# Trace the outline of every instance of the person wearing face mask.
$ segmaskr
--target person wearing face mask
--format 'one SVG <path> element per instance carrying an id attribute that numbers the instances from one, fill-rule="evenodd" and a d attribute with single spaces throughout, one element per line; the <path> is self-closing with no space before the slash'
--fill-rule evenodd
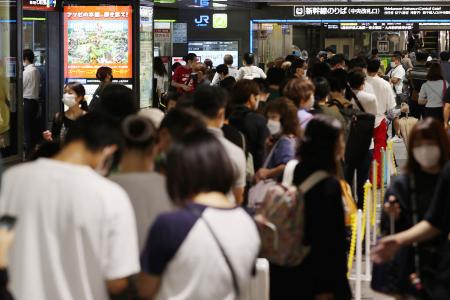
<path id="1" fill-rule="evenodd" d="M 84 115 L 88 112 L 88 106 L 86 100 L 84 99 L 85 93 L 85 89 L 81 83 L 77 82 L 72 82 L 65 85 L 62 101 L 64 105 L 68 108 L 65 112 L 60 112 L 55 115 L 53 122 L 51 131 L 49 130 L 43 132 L 43 137 L 45 141 L 58 143 L 62 143 L 68 130 L 78 118 Z"/>
<path id="2" fill-rule="evenodd" d="M 248 152 L 250 152 L 253 157 L 254 169 L 257 170 L 262 166 L 264 159 L 266 141 L 270 134 L 266 124 L 267 124 L 265 117 L 257 113 L 256 112 L 259 102 L 259 94 L 260 92 L 258 84 L 252 80 L 242 79 L 237 82 L 233 90 L 232 95 L 233 102 L 235 106 L 229 120 L 231 125 L 244 134 Z"/>
<path id="3" fill-rule="evenodd" d="M 404 100 L 402 96 L 403 94 L 403 82 L 405 78 L 406 72 L 401 63 L 401 55 L 394 55 L 390 64 L 391 69 L 389 71 L 387 75 L 396 95 L 396 101 L 397 105 L 400 105 Z"/>
<path id="4" fill-rule="evenodd" d="M 310 80 L 302 78 L 303 79 L 295 78 L 289 81 L 286 85 L 283 90 L 283 95 L 289 99 L 294 103 L 298 110 L 297 114 L 301 128 L 305 129 L 310 120 L 314 117 L 310 112 L 314 104 L 314 94 L 315 88 L 313 84 Z"/>
<path id="5" fill-rule="evenodd" d="M 265 115 L 268 120 L 267 126 L 271 134 L 270 145 L 271 143 L 271 149 L 268 153 L 264 165 L 256 174 L 256 181 L 264 180 L 269 178 L 276 179 L 280 179 L 287 163 L 291 160 L 295 158 L 295 152 L 297 143 L 297 139 L 300 135 L 300 127 L 297 115 L 297 108 L 292 102 L 292 101 L 286 98 L 280 98 L 269 103 L 266 109 Z"/>
<path id="6" fill-rule="evenodd" d="M 390 226 L 390 217 L 395 219 L 395 232 L 401 232 L 410 228 L 418 222 L 424 220 L 425 216 L 431 205 L 431 201 L 436 190 L 437 184 L 446 162 L 450 159 L 450 143 L 442 126 L 436 119 L 426 118 L 415 125 L 411 133 L 408 150 L 408 161 L 405 172 L 393 180 L 385 195 L 385 203 L 381 226 L 383 235 L 392 234 Z M 433 270 L 437 269 L 438 249 L 445 238 L 442 237 L 420 245 L 415 251 L 410 247 L 403 248 L 393 259 L 400 265 L 398 286 L 402 288 L 398 293 L 405 294 L 411 294 L 409 276 L 416 272 L 414 262 L 414 252 L 417 251 L 420 263 L 421 280 L 427 290 L 434 281 Z M 413 221 L 413 199 L 417 208 L 417 221 Z"/>
<path id="7" fill-rule="evenodd" d="M 118 185 L 100 175 L 106 172 L 107 162 L 112 155 L 122 149 L 123 141 L 119 126 L 109 119 L 94 113 L 78 118 L 67 133 L 64 148 L 52 159 L 41 158 L 35 161 L 10 168 L 3 177 L 4 186 L 0 198 L 0 215 L 15 215 L 21 224 L 16 229 L 13 250 L 10 256 L 10 290 L 17 299 L 88 299 L 107 300 L 116 297 L 120 299 L 130 297 L 132 282 L 129 277 L 140 272 L 139 253 L 135 217 L 129 198 L 124 190 Z"/>

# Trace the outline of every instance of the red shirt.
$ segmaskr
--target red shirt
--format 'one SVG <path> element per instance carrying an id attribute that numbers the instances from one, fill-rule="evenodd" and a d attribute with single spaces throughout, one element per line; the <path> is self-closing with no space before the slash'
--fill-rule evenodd
<path id="1" fill-rule="evenodd" d="M 175 71 L 172 80 L 177 83 L 185 85 L 187 85 L 192 88 L 191 89 L 191 93 L 194 89 L 194 84 L 193 80 L 189 80 L 192 72 L 192 68 L 187 68 L 183 66 L 179 66 Z M 181 88 L 177 88 L 177 93 L 182 94 L 187 93 L 186 91 Z"/>

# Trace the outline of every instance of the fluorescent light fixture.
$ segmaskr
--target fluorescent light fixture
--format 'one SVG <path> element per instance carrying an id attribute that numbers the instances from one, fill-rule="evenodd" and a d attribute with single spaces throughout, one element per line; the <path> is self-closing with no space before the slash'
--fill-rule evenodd
<path id="1" fill-rule="evenodd" d="M 154 22 L 167 23 L 173 23 L 177 21 L 175 20 L 171 20 L 167 19 L 169 20 L 161 19 L 155 19 Z"/>

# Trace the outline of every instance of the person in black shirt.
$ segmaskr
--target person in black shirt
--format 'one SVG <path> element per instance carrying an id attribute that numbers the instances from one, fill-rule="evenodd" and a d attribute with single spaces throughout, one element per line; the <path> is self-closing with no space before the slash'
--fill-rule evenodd
<path id="1" fill-rule="evenodd" d="M 67 84 L 64 88 L 64 95 L 62 100 L 64 105 L 68 107 L 68 110 L 64 112 L 58 112 L 55 116 L 52 125 L 51 131 L 47 130 L 48 131 L 43 132 L 43 137 L 45 141 L 58 143 L 58 144 L 63 142 L 65 137 L 68 130 L 72 126 L 76 119 L 84 115 L 88 112 L 88 107 L 87 103 L 85 99 L 85 89 L 81 83 L 77 82 L 72 82 Z"/>
<path id="2" fill-rule="evenodd" d="M 408 157 L 408 162 L 405 173 L 395 178 L 385 194 L 385 208 L 382 218 L 381 227 L 383 235 L 391 235 L 390 220 L 390 215 L 395 218 L 395 231 L 399 232 L 409 229 L 414 225 L 413 216 L 413 200 L 417 206 L 417 213 L 418 221 L 423 220 L 430 206 L 430 202 L 433 196 L 439 176 L 445 164 L 450 158 L 450 143 L 440 122 L 431 118 L 427 118 L 416 125 L 413 129 L 409 138 Z M 429 288 L 429 283 L 434 280 L 433 271 L 437 266 L 437 258 L 435 254 L 441 245 L 443 239 L 437 239 L 421 245 L 417 248 L 420 261 L 420 269 L 425 286 Z M 411 288 L 409 276 L 415 272 L 413 249 L 409 247 L 404 247 L 395 258 L 397 264 L 403 266 L 399 271 L 398 286 L 404 294 L 415 293 Z"/>
<path id="3" fill-rule="evenodd" d="M 235 104 L 234 111 L 230 118 L 230 124 L 240 131 L 244 134 L 249 152 L 252 154 L 254 163 L 254 169 L 257 170 L 262 166 L 265 154 L 265 147 L 266 141 L 270 134 L 266 124 L 268 123 L 263 116 L 254 112 L 257 110 L 259 102 L 259 88 L 257 83 L 251 80 L 243 79 L 237 82 L 232 94 L 232 98 Z"/>
<path id="4" fill-rule="evenodd" d="M 101 67 L 97 70 L 96 77 L 99 81 L 100 79 L 100 84 L 98 88 L 96 90 L 93 95 L 90 103 L 89 104 L 89 110 L 92 111 L 96 109 L 98 105 L 101 101 L 101 95 L 105 87 L 112 82 L 113 78 L 113 72 L 111 68 L 109 67 Z"/>
<path id="5" fill-rule="evenodd" d="M 410 115 L 418 119 L 423 115 L 425 107 L 419 104 L 418 101 L 419 94 L 422 86 L 427 80 L 428 69 L 426 65 L 427 61 L 427 54 L 420 52 L 416 54 L 416 64 L 408 75 L 409 83 L 411 87 L 411 94 L 408 103 L 410 110 Z"/>
<path id="6" fill-rule="evenodd" d="M 343 205 L 340 184 L 336 177 L 339 159 L 343 158 L 345 151 L 343 128 L 340 122 L 333 118 L 323 115 L 319 115 L 309 122 L 304 135 L 300 140 L 299 153 L 298 152 L 300 162 L 297 166 L 294 173 L 294 184 L 298 186 L 307 178 L 316 171 L 321 170 L 328 172 L 330 176 L 317 184 L 304 195 L 305 203 L 305 220 L 304 235 L 306 245 L 310 247 L 310 252 L 297 267 L 285 267 L 272 264 L 270 268 L 271 285 L 270 290 L 272 299 L 281 299 L 285 300 L 294 299 L 310 300 L 319 299 L 329 299 L 342 300 L 351 299 L 351 293 L 347 277 L 346 236 Z M 278 295 L 289 295 L 289 297 L 281 297 Z"/>

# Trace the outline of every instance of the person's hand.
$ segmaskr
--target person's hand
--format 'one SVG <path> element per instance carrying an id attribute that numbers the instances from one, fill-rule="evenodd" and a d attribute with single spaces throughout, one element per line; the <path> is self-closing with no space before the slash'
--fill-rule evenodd
<path id="1" fill-rule="evenodd" d="M 383 263 L 389 261 L 393 259 L 395 255 L 401 247 L 401 244 L 398 239 L 396 235 L 391 235 L 380 240 L 378 244 L 374 249 L 373 253 L 372 254 L 372 259 L 374 263 L 378 264 Z"/>
<path id="2" fill-rule="evenodd" d="M 49 141 L 49 142 L 53 141 L 52 135 L 51 131 L 47 130 L 48 131 L 44 131 L 42 134 L 43 138 L 45 141 Z"/>
<path id="3" fill-rule="evenodd" d="M 0 228 L 0 268 L 6 268 L 8 264 L 8 253 L 14 237 L 14 231 L 5 229 L 6 228 L 2 228 L 1 230 Z"/>
<path id="4" fill-rule="evenodd" d="M 182 85 L 182 89 L 186 92 L 190 92 L 191 91 L 191 87 L 187 85 Z"/>
<path id="5" fill-rule="evenodd" d="M 394 216 L 394 219 L 397 220 L 399 219 L 401 213 L 401 209 L 399 204 L 395 196 L 391 195 L 392 196 L 389 196 L 388 200 L 384 205 L 384 212 L 390 216 Z"/>
<path id="6" fill-rule="evenodd" d="M 409 113 L 409 105 L 405 103 L 402 103 L 401 106 L 401 112 L 404 113 Z"/>
<path id="7" fill-rule="evenodd" d="M 323 293 L 315 296 L 315 300 L 333 300 L 335 299 L 334 294 L 330 293 Z"/>
<path id="8" fill-rule="evenodd" d="M 267 179 L 269 174 L 269 169 L 264 168 L 260 168 L 262 169 L 259 169 L 255 175 L 256 182 L 260 182 L 259 181 Z"/>

